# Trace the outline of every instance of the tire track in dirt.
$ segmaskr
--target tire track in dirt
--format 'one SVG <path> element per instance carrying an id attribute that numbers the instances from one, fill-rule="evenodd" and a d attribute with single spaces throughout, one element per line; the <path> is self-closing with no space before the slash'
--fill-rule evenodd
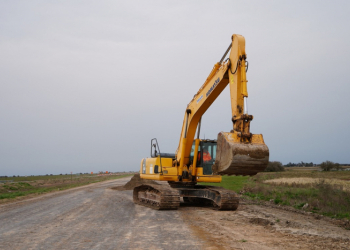
<path id="1" fill-rule="evenodd" d="M 205 249 L 203 242 L 197 239 L 193 233 L 182 219 L 179 211 L 157 211 L 134 204 L 132 200 L 132 191 L 114 191 L 110 187 L 123 184 L 131 178 L 127 178 L 122 184 L 120 180 L 107 183 L 99 183 L 95 185 L 83 187 L 65 192 L 47 195 L 38 199 L 25 201 L 15 204 L 9 204 L 0 208 L 0 220 L 2 224 L 0 228 L 0 249 Z"/>
<path id="2" fill-rule="evenodd" d="M 245 204 L 241 204 L 237 211 L 216 211 L 210 208 L 190 207 L 184 207 L 181 209 L 184 220 L 189 222 L 193 231 L 200 237 L 207 241 L 214 242 L 221 249 L 316 249 L 350 249 L 350 231 L 335 225 L 326 220 L 318 219 L 311 215 L 307 215 L 276 208 L 264 206 Z"/>

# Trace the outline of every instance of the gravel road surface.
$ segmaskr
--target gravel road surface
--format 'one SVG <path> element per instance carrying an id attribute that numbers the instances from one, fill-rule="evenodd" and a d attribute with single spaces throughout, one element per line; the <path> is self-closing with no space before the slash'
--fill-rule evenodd
<path id="1" fill-rule="evenodd" d="M 188 226 L 184 222 L 178 211 L 156 211 L 149 208 L 134 205 L 132 201 L 132 191 L 116 191 L 109 188 L 111 187 L 125 184 L 130 178 L 124 178 L 111 181 L 103 182 L 59 192 L 47 194 L 36 198 L 15 203 L 0 206 L 0 249 L 204 249 L 203 240 L 196 240 Z"/>

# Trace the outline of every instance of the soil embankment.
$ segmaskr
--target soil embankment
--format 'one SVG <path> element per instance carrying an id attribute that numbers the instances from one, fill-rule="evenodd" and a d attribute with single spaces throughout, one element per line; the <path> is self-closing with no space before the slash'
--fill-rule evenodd
<path id="1" fill-rule="evenodd" d="M 269 205 L 268 203 L 258 204 L 242 201 L 239 207 L 236 211 L 216 211 L 209 208 L 189 207 L 182 207 L 181 210 L 183 219 L 189 223 L 197 236 L 208 242 L 212 242 L 218 249 L 249 249 L 253 250 L 272 249 L 350 249 L 350 233 L 339 220 L 333 220 L 329 218 L 315 215 L 310 213 L 299 211 L 292 208 L 286 210 L 284 206 Z"/>
<path id="2" fill-rule="evenodd" d="M 134 175 L 129 182 L 128 181 L 125 185 L 121 186 L 112 187 L 111 189 L 116 190 L 122 191 L 127 190 L 133 190 L 134 188 L 143 184 L 158 184 L 158 183 L 152 180 L 141 179 L 139 173 L 138 173 Z"/>

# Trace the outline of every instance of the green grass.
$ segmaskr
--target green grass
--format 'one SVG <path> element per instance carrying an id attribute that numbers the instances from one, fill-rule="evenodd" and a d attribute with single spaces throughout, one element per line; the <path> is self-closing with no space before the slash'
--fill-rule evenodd
<path id="1" fill-rule="evenodd" d="M 335 185 L 329 184 L 322 180 L 318 182 L 314 183 L 290 185 L 277 184 L 269 183 L 265 183 L 264 180 L 269 179 L 273 176 L 276 178 L 280 178 L 279 174 L 272 175 L 265 173 L 261 173 L 256 176 L 249 179 L 245 184 L 243 194 L 250 199 L 267 201 L 271 201 L 275 204 L 282 205 L 291 206 L 297 209 L 301 209 L 312 212 L 339 219 L 344 218 L 350 219 L 350 193 L 344 189 L 342 185 Z M 298 174 L 300 178 L 305 176 L 300 176 L 302 173 L 293 173 L 287 177 L 294 177 Z M 333 172 L 329 176 L 335 176 Z"/>
<path id="2" fill-rule="evenodd" d="M 200 185 L 204 185 L 219 186 L 233 191 L 238 192 L 241 190 L 248 179 L 250 177 L 244 176 L 222 176 L 222 182 L 220 183 L 209 183 L 203 182 L 197 183 Z"/>
<path id="3" fill-rule="evenodd" d="M 89 184 L 108 180 L 117 179 L 125 177 L 130 176 L 130 173 L 125 175 L 95 176 L 92 178 L 82 178 L 74 179 L 71 182 L 70 179 L 66 182 L 64 180 L 58 181 L 57 178 L 47 179 L 48 178 L 41 179 L 39 178 L 43 176 L 36 176 L 35 180 L 31 182 L 13 182 L 0 185 L 0 200 L 5 199 L 12 199 L 17 197 L 24 196 L 32 194 L 41 194 L 49 192 L 68 189 Z M 45 184 L 51 185 L 47 187 L 41 185 L 36 181 L 44 181 Z"/>
<path id="4" fill-rule="evenodd" d="M 29 181 L 46 180 L 58 180 L 67 179 L 67 180 L 79 178 L 93 178 L 97 176 L 96 174 L 91 175 L 91 174 L 66 174 L 62 174 L 60 175 L 47 175 L 27 176 L 16 176 L 0 177 L 0 181 L 13 182 Z"/>

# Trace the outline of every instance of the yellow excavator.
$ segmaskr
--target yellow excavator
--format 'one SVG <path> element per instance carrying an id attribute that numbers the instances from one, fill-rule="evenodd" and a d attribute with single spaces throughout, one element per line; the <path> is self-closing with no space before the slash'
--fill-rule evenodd
<path id="1" fill-rule="evenodd" d="M 269 150 L 265 143 L 261 134 L 250 134 L 250 126 L 253 116 L 248 114 L 247 107 L 247 82 L 246 73 L 248 69 L 247 56 L 245 50 L 245 37 L 234 33 L 231 43 L 220 61 L 215 64 L 211 72 L 202 86 L 187 106 L 183 122 L 179 144 L 175 154 L 161 153 L 156 137 L 151 140 L 151 157 L 142 159 L 140 167 L 140 178 L 158 181 L 167 181 L 170 185 L 146 184 L 135 187 L 133 191 L 133 197 L 134 203 L 157 209 L 178 209 L 181 196 L 184 202 L 202 204 L 211 204 L 219 210 L 236 210 L 240 200 L 235 192 L 220 187 L 196 185 L 201 182 L 217 183 L 222 181 L 222 175 L 254 175 L 266 169 L 269 159 Z M 230 89 L 233 129 L 229 132 L 219 132 L 217 140 L 206 140 L 200 139 L 201 117 L 216 99 L 228 84 Z M 230 51 L 229 57 L 225 59 Z"/>

